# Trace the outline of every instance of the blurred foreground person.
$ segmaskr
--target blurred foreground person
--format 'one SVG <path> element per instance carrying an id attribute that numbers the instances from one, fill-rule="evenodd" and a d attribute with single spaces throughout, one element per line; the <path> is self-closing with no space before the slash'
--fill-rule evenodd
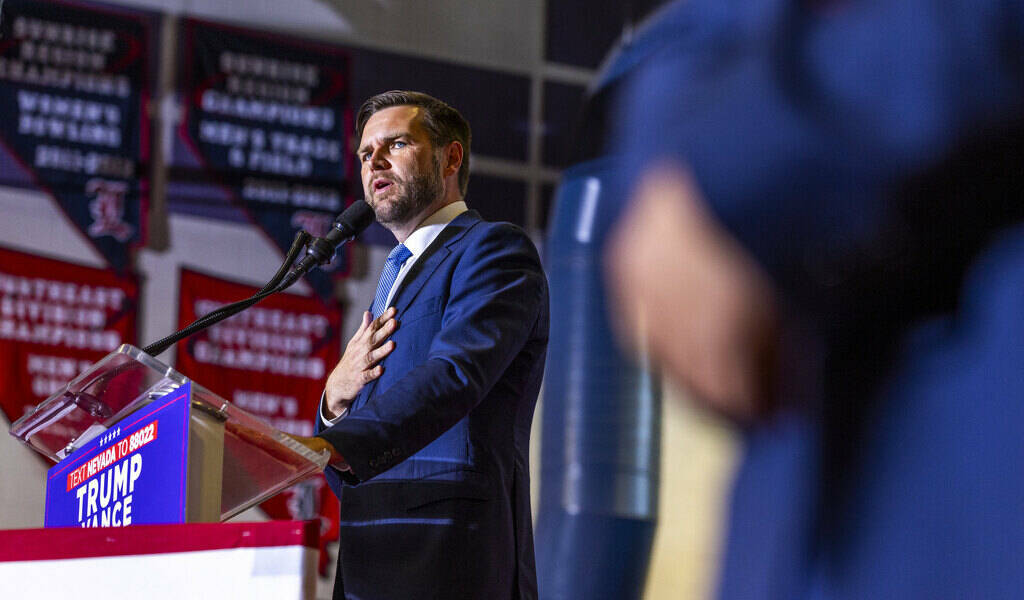
<path id="1" fill-rule="evenodd" d="M 734 488 L 718 594 L 725 599 L 1024 597 L 1024 394 L 1024 110 L 1024 2 L 818 2 L 688 0 L 662 15 L 679 34 L 633 73 L 621 110 L 622 176 L 635 192 L 606 255 L 623 341 L 647 346 L 670 375 L 688 386 L 698 401 L 744 425 L 746 451 Z"/>

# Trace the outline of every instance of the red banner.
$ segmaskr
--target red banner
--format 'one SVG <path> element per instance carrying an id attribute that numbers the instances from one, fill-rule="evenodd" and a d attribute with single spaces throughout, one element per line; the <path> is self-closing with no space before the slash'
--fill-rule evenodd
<path id="1" fill-rule="evenodd" d="M 291 434 L 311 437 L 324 381 L 340 357 L 341 308 L 330 308 L 316 298 L 277 293 L 243 312 L 181 342 L 176 350 L 176 369 L 238 406 L 260 417 L 276 428 Z M 302 520 L 319 517 L 321 521 L 321 549 L 327 540 L 337 539 L 338 521 L 338 503 L 322 476 L 293 487 L 260 505 L 272 518 Z M 224 305 L 254 295 L 259 289 L 182 268 L 180 275 L 179 328 Z M 326 565 L 326 553 L 321 551 L 321 573 Z"/>
<path id="2" fill-rule="evenodd" d="M 117 275 L 113 272 L 0 248 L 0 391 L 0 406 L 8 419 L 13 421 L 57 391 L 87 367 L 124 343 L 135 343 L 138 301 L 138 284 L 134 277 Z"/>

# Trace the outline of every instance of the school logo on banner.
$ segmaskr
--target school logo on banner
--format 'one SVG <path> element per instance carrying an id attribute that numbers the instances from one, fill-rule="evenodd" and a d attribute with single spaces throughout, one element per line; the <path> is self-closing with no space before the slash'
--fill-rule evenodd
<path id="1" fill-rule="evenodd" d="M 124 271 L 130 264 L 130 249 L 143 243 L 148 195 L 149 123 L 146 113 L 154 64 L 151 54 L 155 14 L 65 1 L 6 0 L 0 18 L 0 94 L 0 185 L 25 187 L 47 192 L 113 268 Z"/>
<path id="2" fill-rule="evenodd" d="M 178 344 L 176 352 L 176 369 L 241 408 L 260 417 L 273 427 L 291 434 L 311 437 L 325 379 L 340 358 L 341 306 L 328 307 L 316 298 L 283 293 L 271 296 L 254 306 Z M 338 535 L 338 503 L 322 476 L 301 483 L 262 503 L 260 507 L 274 519 L 321 520 L 321 547 Z M 179 328 L 224 305 L 255 294 L 256 288 L 182 268 L 180 272 Z M 321 552 L 321 568 L 325 567 L 326 553 Z"/>
<path id="3" fill-rule="evenodd" d="M 183 19 L 180 32 L 182 61 L 179 76 L 184 117 L 175 137 L 169 192 L 171 205 L 188 204 L 190 213 L 218 216 L 227 204 L 240 208 L 246 217 L 260 228 L 282 252 L 287 252 L 299 228 L 318 236 L 328 230 L 335 216 L 345 208 L 350 163 L 347 136 L 351 120 L 348 104 L 349 58 L 337 47 L 190 19 Z M 333 279 L 347 272 L 348 259 L 343 254 L 326 271 L 314 270 L 306 278 L 323 299 L 333 296 Z"/>
<path id="4" fill-rule="evenodd" d="M 0 406 L 9 421 L 13 422 L 58 390 L 85 369 L 124 343 L 135 343 L 139 294 L 137 281 L 132 276 L 121 276 L 111 271 L 93 268 L 0 248 L 0 390 Z"/>

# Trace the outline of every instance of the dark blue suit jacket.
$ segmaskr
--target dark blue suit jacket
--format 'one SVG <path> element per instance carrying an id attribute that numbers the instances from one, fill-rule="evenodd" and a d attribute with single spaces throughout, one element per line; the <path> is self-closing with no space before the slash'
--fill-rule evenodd
<path id="1" fill-rule="evenodd" d="M 342 476 L 328 468 L 328 480 L 341 502 L 341 538 L 337 593 L 359 598 L 536 597 L 529 487 L 529 436 L 547 348 L 549 312 L 547 283 L 535 247 L 523 231 L 511 224 L 484 222 L 474 210 L 454 218 L 416 262 L 393 297 L 399 327 L 392 337 L 397 348 L 383 361 L 384 375 L 361 390 L 344 420 L 317 432 L 344 456 L 353 472 Z"/>

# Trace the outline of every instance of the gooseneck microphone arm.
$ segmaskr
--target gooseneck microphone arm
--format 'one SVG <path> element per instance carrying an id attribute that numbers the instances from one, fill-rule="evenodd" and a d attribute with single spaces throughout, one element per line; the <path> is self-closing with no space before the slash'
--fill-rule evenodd
<path id="1" fill-rule="evenodd" d="M 306 273 L 318 266 L 328 264 L 334 258 L 337 248 L 354 238 L 374 221 L 373 210 L 363 200 L 358 200 L 337 217 L 330 232 L 322 238 L 311 239 L 311 235 L 303 231 L 298 232 L 282 264 L 271 280 L 256 294 L 246 299 L 222 307 L 197 319 L 183 329 L 144 348 L 144 352 L 153 356 L 157 356 L 174 344 L 246 309 L 271 295 L 287 289 Z M 306 255 L 298 263 L 294 261 L 306 246 Z"/>
<path id="2" fill-rule="evenodd" d="M 247 299 L 224 306 L 197 319 L 184 328 L 144 348 L 143 351 L 153 356 L 157 356 L 177 342 L 217 323 L 258 302 L 264 298 L 291 285 L 294 280 L 283 286 L 281 285 L 288 272 L 288 268 L 294 261 L 308 241 L 312 236 L 304 231 L 299 231 L 296 235 L 292 246 L 274 277 L 255 295 Z"/>

